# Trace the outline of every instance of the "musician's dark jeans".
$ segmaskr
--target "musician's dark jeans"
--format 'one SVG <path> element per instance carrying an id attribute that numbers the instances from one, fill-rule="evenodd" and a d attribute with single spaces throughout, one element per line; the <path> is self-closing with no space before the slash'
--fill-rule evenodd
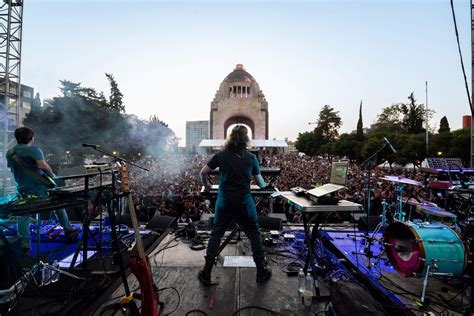
<path id="1" fill-rule="evenodd" d="M 23 248 L 31 248 L 30 238 L 30 234 L 29 225 L 31 216 L 17 216 L 17 227 L 18 235 L 21 240 L 21 244 Z M 69 221 L 68 216 L 65 209 L 60 209 L 53 212 L 58 221 L 65 231 L 69 230 L 71 229 L 71 225 Z M 37 196 L 42 197 L 46 197 L 46 195 L 36 194 Z M 24 194 L 25 197 L 28 194 Z"/>
<path id="2" fill-rule="evenodd" d="M 211 232 L 211 236 L 207 247 L 205 271 L 210 273 L 216 257 L 221 240 L 228 226 L 233 219 L 239 226 L 246 235 L 250 241 L 254 260 L 258 269 L 262 269 L 264 266 L 264 255 L 260 233 L 258 229 L 258 221 L 255 204 L 250 194 L 242 200 L 238 201 L 226 200 L 219 197 L 217 198 L 214 217 L 214 224 Z"/>

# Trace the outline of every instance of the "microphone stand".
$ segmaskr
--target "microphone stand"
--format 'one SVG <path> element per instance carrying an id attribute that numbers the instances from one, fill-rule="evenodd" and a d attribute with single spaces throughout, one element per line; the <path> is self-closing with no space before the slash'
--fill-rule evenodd
<path id="1" fill-rule="evenodd" d="M 383 146 L 381 147 L 374 153 L 363 162 L 361 163 L 360 167 L 367 166 L 368 175 L 367 178 L 368 179 L 367 188 L 366 211 L 367 225 L 365 233 L 362 237 L 367 240 L 363 253 L 355 253 L 358 254 L 362 254 L 366 256 L 368 260 L 368 264 L 367 266 L 368 270 L 371 270 L 371 258 L 374 258 L 373 253 L 371 247 L 375 239 L 375 233 L 371 236 L 369 235 L 370 221 L 371 196 L 371 177 L 373 160 L 380 152 L 386 148 L 388 144 L 385 142 Z M 353 236 L 356 243 L 357 236 Z"/>
<path id="2" fill-rule="evenodd" d="M 114 158 L 115 161 L 118 162 L 124 162 L 128 164 L 128 165 L 132 165 L 138 168 L 146 171 L 149 172 L 149 169 L 146 168 L 136 164 L 128 160 L 118 156 L 111 153 L 98 148 L 98 146 L 91 146 L 93 149 L 107 156 Z"/>
<path id="3" fill-rule="evenodd" d="M 127 276 L 123 259 L 119 246 L 115 224 L 115 216 L 116 208 L 119 207 L 118 199 L 124 195 L 122 194 L 115 194 L 115 185 L 116 179 L 114 170 L 112 170 L 112 206 L 108 208 L 109 212 L 109 217 L 111 226 L 112 240 L 112 247 L 114 254 L 114 261 L 116 261 L 119 266 L 121 276 L 124 287 L 125 293 L 125 297 L 120 300 L 127 303 L 130 309 L 131 316 L 137 316 L 141 314 L 134 300 L 128 283 Z M 125 159 L 111 153 L 102 150 L 97 147 L 99 146 L 90 146 L 95 150 L 105 155 L 113 158 L 116 163 L 124 162 L 128 164 L 149 172 L 149 169 L 145 168 Z"/>

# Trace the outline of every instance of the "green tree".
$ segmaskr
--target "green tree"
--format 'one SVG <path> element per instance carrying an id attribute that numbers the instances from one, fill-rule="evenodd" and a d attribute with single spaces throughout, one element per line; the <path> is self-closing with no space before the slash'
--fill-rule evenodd
<path id="1" fill-rule="evenodd" d="M 437 157 L 439 151 L 445 154 L 449 152 L 449 149 L 451 145 L 451 142 L 452 136 L 450 132 L 445 132 L 436 134 L 430 136 L 430 140 L 429 152 L 426 156 L 433 157 Z"/>
<path id="2" fill-rule="evenodd" d="M 360 103 L 359 114 L 359 118 L 357 124 L 357 138 L 362 141 L 364 138 L 363 128 L 362 111 L 362 99 Z"/>
<path id="3" fill-rule="evenodd" d="M 412 134 L 416 134 L 424 132 L 423 124 L 425 120 L 427 112 L 423 104 L 416 104 L 416 100 L 413 92 L 408 96 L 409 102 L 407 103 L 401 103 L 400 109 L 403 115 L 402 124 L 403 129 L 408 133 Z"/>
<path id="4" fill-rule="evenodd" d="M 314 132 L 302 132 L 304 133 L 299 133 L 297 138 L 295 142 L 295 146 L 298 151 L 301 152 L 305 153 L 307 155 L 314 155 L 315 153 L 315 146 L 314 142 L 315 138 Z"/>
<path id="5" fill-rule="evenodd" d="M 391 105 L 386 107 L 382 109 L 382 113 L 378 115 L 376 123 L 378 129 L 379 128 L 385 128 L 383 127 L 392 128 L 401 128 L 402 123 L 402 115 L 399 104 L 393 104 Z"/>
<path id="6" fill-rule="evenodd" d="M 349 134 L 345 133 L 340 135 L 339 139 L 334 143 L 334 154 L 341 157 L 347 156 L 351 161 L 360 160 L 361 154 L 362 143 L 359 139 L 358 135 L 354 134 Z"/>
<path id="7" fill-rule="evenodd" d="M 408 163 L 412 163 L 415 165 L 419 164 L 426 156 L 425 135 L 426 134 L 422 133 L 417 134 L 398 134 L 394 145 L 398 153 L 395 156 L 395 161 L 400 164 L 404 165 Z"/>
<path id="8" fill-rule="evenodd" d="M 108 73 L 105 74 L 109 82 L 110 86 L 109 108 L 113 111 L 124 112 L 125 112 L 125 107 L 123 103 L 123 95 L 118 87 L 118 84 L 112 74 L 107 74 Z"/>
<path id="9" fill-rule="evenodd" d="M 74 83 L 70 81 L 66 80 L 60 80 L 60 85 L 61 83 L 60 90 L 64 97 L 79 97 L 81 93 L 81 90 L 80 83 Z"/>
<path id="10" fill-rule="evenodd" d="M 36 93 L 35 97 L 32 102 L 31 106 L 33 107 L 31 108 L 37 107 L 38 107 L 38 108 L 42 106 L 42 102 L 40 96 L 40 94 L 38 93 Z"/>
<path id="11" fill-rule="evenodd" d="M 38 136 L 37 139 L 38 143 L 48 155 L 48 160 L 55 164 L 60 163 L 64 156 L 66 150 L 70 150 L 73 163 L 82 163 L 84 154 L 91 154 L 90 149 L 82 148 L 81 143 L 97 143 L 108 149 L 113 149 L 125 154 L 134 153 L 130 145 L 127 121 L 121 114 L 110 112 L 103 104 L 103 99 L 96 93 L 94 89 L 81 87 L 79 83 L 74 83 L 65 80 L 60 82 L 62 95 L 46 101 L 42 108 L 34 107 L 26 117 L 24 124 L 33 128 Z"/>
<path id="12" fill-rule="evenodd" d="M 331 106 L 325 104 L 319 113 L 319 117 L 316 121 L 316 126 L 314 130 L 314 146 L 316 154 L 330 154 L 331 147 L 325 146 L 327 144 L 335 141 L 339 135 L 338 132 L 339 127 L 342 125 L 342 121 L 339 115 L 339 112 L 334 110 Z"/>
<path id="13" fill-rule="evenodd" d="M 450 128 L 449 123 L 446 116 L 443 116 L 440 121 L 440 123 L 438 133 L 448 133 L 450 132 Z"/>
<path id="14" fill-rule="evenodd" d="M 335 111 L 330 105 L 325 105 L 319 113 L 319 117 L 316 121 L 316 128 L 311 132 L 305 132 L 298 135 L 295 145 L 298 150 L 308 155 L 323 154 L 331 155 L 333 152 L 333 142 L 338 138 L 338 130 L 342 123 L 342 121 L 337 111 Z"/>
<path id="15" fill-rule="evenodd" d="M 470 148 L 471 134 L 470 136 L 471 129 L 459 129 L 451 132 L 452 139 L 450 144 L 449 149 L 446 155 L 448 157 L 457 157 L 461 158 L 464 164 L 468 165 L 470 161 Z"/>
<path id="16" fill-rule="evenodd" d="M 323 144 L 335 140 L 338 136 L 338 130 L 342 124 L 342 121 L 338 111 L 334 111 L 332 107 L 328 105 L 325 105 L 320 112 L 317 121 L 316 120 L 317 125 L 314 131 L 317 137 L 319 135 Z"/>
<path id="17" fill-rule="evenodd" d="M 367 138 L 363 144 L 361 150 L 361 156 L 363 157 L 362 161 L 366 159 L 372 155 L 383 146 L 383 137 L 375 133 L 370 133 Z M 378 164 L 384 161 L 388 155 L 386 151 L 381 151 L 375 158 L 373 163 Z"/>
<path id="18" fill-rule="evenodd" d="M 382 112 L 377 118 L 376 125 L 379 132 L 393 133 L 394 130 L 399 130 L 405 133 L 416 134 L 424 132 L 423 124 L 425 119 L 429 119 L 434 112 L 425 108 L 423 104 L 417 104 L 413 92 L 408 96 L 409 102 L 405 103 L 394 104 L 384 108 Z"/>
<path id="19" fill-rule="evenodd" d="M 168 124 L 158 118 L 158 116 L 154 115 L 150 116 L 150 120 L 149 118 L 150 123 L 158 123 L 163 126 L 166 127 L 168 127 Z"/>

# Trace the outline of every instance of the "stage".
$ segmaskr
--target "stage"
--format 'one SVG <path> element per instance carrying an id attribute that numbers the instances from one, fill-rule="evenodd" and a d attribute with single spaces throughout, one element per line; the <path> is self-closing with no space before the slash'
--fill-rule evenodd
<path id="1" fill-rule="evenodd" d="M 167 290 L 160 291 L 160 300 L 165 303 L 163 314 L 172 313 L 178 315 L 185 315 L 191 311 L 190 315 L 231 315 L 235 312 L 241 310 L 237 315 L 262 315 L 269 314 L 262 309 L 267 309 L 285 315 L 312 315 L 325 310 L 326 302 L 319 304 L 315 303 L 309 308 L 304 306 L 298 290 L 297 276 L 288 277 L 285 268 L 291 262 L 299 259 L 290 258 L 302 251 L 302 241 L 285 242 L 282 237 L 280 246 L 275 245 L 275 250 L 291 247 L 283 256 L 275 254 L 267 254 L 269 265 L 272 270 L 272 278 L 267 282 L 259 285 L 255 281 L 256 268 L 224 267 L 223 263 L 226 256 L 247 256 L 251 255 L 248 241 L 245 237 L 237 243 L 230 243 L 224 248 L 212 273 L 212 279 L 219 284 L 209 287 L 202 285 L 197 278 L 198 271 L 203 268 L 205 250 L 194 251 L 189 248 L 190 244 L 186 239 L 176 239 L 176 235 L 170 234 L 163 241 L 149 256 L 152 267 L 154 279 L 158 288 Z M 119 286 L 110 296 L 109 303 L 113 305 L 117 300 L 113 298 L 122 297 L 125 292 L 123 286 Z M 94 315 L 113 315 L 113 309 L 106 305 L 97 310 Z M 128 277 L 131 289 L 137 288 L 137 282 L 134 275 Z M 322 294 L 328 294 L 327 288 L 322 288 Z M 292 247 L 292 243 L 298 243 L 299 249 Z M 204 237 L 208 232 L 200 232 Z M 271 253 L 271 248 L 266 247 Z M 199 310 L 205 313 L 196 312 Z"/>
<path id="2" fill-rule="evenodd" d="M 154 281 L 159 291 L 160 301 L 164 303 L 161 315 L 266 315 L 271 311 L 278 315 L 322 315 L 332 307 L 331 299 L 314 298 L 311 307 L 304 306 L 301 295 L 298 291 L 298 279 L 295 273 L 303 266 L 307 255 L 303 226 L 283 226 L 278 235 L 271 236 L 268 231 L 262 231 L 267 262 L 273 273 L 270 280 L 262 284 L 255 283 L 256 268 L 245 266 L 252 262 L 250 244 L 244 234 L 240 234 L 241 239 L 230 242 L 223 250 L 213 270 L 212 280 L 219 283 L 210 287 L 202 286 L 196 275 L 204 264 L 205 249 L 193 251 L 190 246 L 205 245 L 209 236 L 209 230 L 200 230 L 192 237 L 184 227 L 170 228 L 161 234 L 153 233 L 142 227 L 144 243 L 150 262 Z M 371 248 L 374 256 L 369 267 L 367 257 L 362 253 L 366 245 L 361 236 L 365 233 L 356 229 L 352 223 L 324 225 L 320 230 L 323 243 L 316 243 L 314 251 L 317 264 L 321 296 L 330 296 L 332 286 L 336 281 L 360 282 L 367 296 L 375 298 L 388 315 L 423 315 L 430 312 L 437 315 L 461 315 L 469 301 L 466 278 L 430 277 L 424 306 L 419 302 L 424 278 L 404 277 L 394 270 L 386 258 L 378 233 L 374 236 L 376 241 Z M 78 280 L 62 275 L 58 282 L 38 287 L 31 284 L 19 299 L 12 315 L 42 315 L 51 311 L 56 315 L 113 315 L 122 308 L 128 312 L 128 305 L 116 305 L 124 295 L 124 288 L 118 267 L 110 254 L 90 258 L 87 271 L 83 271 L 81 264 L 69 272 L 84 279 Z M 42 252 L 39 256 L 44 260 L 65 260 L 72 255 L 77 245 L 76 243 L 41 242 Z M 127 283 L 133 292 L 140 292 L 137 280 L 128 267 L 129 252 L 124 245 L 121 249 L 122 258 L 126 264 Z M 125 234 L 124 244 L 131 238 Z M 197 226 L 206 226 L 201 221 Z M 285 234 L 290 234 L 290 238 L 284 238 Z M 139 307 L 140 300 L 134 300 Z M 237 257 L 240 261 L 232 261 Z"/>

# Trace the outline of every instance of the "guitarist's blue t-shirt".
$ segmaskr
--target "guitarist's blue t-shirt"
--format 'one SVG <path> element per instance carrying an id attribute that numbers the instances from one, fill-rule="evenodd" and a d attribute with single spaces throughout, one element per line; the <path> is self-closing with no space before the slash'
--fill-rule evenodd
<path id="1" fill-rule="evenodd" d="M 48 191 L 48 187 L 41 183 L 36 179 L 32 177 L 29 173 L 25 171 L 25 167 L 18 164 L 12 157 L 12 150 L 14 150 L 19 158 L 25 166 L 31 167 L 33 169 L 38 169 L 36 162 L 38 160 L 44 160 L 44 155 L 41 149 L 37 146 L 25 144 L 17 144 L 13 149 L 8 151 L 6 155 L 7 163 L 13 174 L 16 182 L 18 191 L 23 194 L 45 195 Z"/>

